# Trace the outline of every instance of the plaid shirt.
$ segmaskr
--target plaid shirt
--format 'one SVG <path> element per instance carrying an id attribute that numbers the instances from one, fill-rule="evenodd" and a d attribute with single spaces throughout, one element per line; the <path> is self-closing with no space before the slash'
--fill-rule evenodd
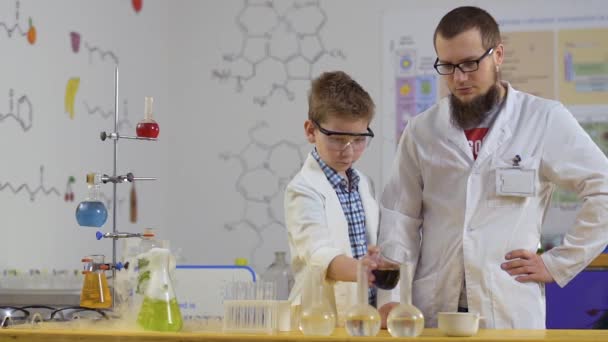
<path id="1" fill-rule="evenodd" d="M 346 172 L 349 182 L 340 175 L 323 161 L 315 148 L 311 153 L 325 174 L 329 182 L 335 190 L 338 197 L 348 224 L 348 233 L 353 257 L 359 259 L 366 255 L 367 251 L 366 225 L 365 214 L 360 194 L 358 188 L 360 177 L 353 168 L 349 168 Z M 376 306 L 376 288 L 369 288 L 369 302 L 372 306 Z"/>

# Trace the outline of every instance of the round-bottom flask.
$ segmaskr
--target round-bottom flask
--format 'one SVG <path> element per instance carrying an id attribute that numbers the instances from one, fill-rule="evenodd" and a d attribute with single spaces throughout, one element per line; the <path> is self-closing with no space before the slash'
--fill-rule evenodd
<path id="1" fill-rule="evenodd" d="M 419 309 L 412 305 L 404 304 L 400 304 L 389 313 L 387 320 L 387 328 L 392 337 L 415 337 L 420 335 L 424 328 L 424 319 L 423 315 Z"/>
<path id="2" fill-rule="evenodd" d="M 144 120 L 138 123 L 136 127 L 136 134 L 138 137 L 151 138 L 157 138 L 159 134 L 159 126 L 157 122 L 152 118 L 152 111 L 153 97 L 145 97 L 145 107 Z"/>
<path id="3" fill-rule="evenodd" d="M 350 308 L 346 316 L 345 328 L 350 336 L 376 336 L 380 330 L 381 322 L 380 316 L 377 310 L 369 304 L 357 305 Z"/>
<path id="4" fill-rule="evenodd" d="M 76 214 L 75 214 L 77 221 L 80 226 L 95 227 L 101 227 L 105 224 L 108 215 L 107 210 L 104 204 L 100 201 L 95 201 L 85 200 L 79 204 L 76 210 Z"/>
<path id="5" fill-rule="evenodd" d="M 309 335 L 328 336 L 332 334 L 335 329 L 336 321 L 335 315 L 332 311 L 325 307 L 313 306 L 308 310 L 304 310 L 301 315 L 299 328 L 304 335 Z"/>
<path id="6" fill-rule="evenodd" d="M 323 294 L 324 290 L 321 270 L 317 267 L 313 267 L 311 270 L 311 282 L 310 297 L 302 299 L 308 303 L 303 303 L 303 306 L 299 326 L 300 331 L 305 335 L 330 336 L 335 329 L 336 323 L 336 317 L 334 312 L 326 301 L 325 303 Z"/>
<path id="7" fill-rule="evenodd" d="M 380 330 L 381 324 L 381 318 L 378 312 L 378 310 L 369 304 L 369 298 L 367 269 L 360 260 L 357 264 L 357 304 L 349 308 L 346 314 L 346 320 L 345 324 L 347 332 L 351 336 L 376 336 Z"/>
<path id="8" fill-rule="evenodd" d="M 78 205 L 75 215 L 80 226 L 95 227 L 100 227 L 104 225 L 107 219 L 108 213 L 104 203 L 99 200 L 100 196 L 99 183 L 101 182 L 100 177 L 96 177 L 95 174 L 87 174 L 88 192 L 88 197 Z"/>
<path id="9" fill-rule="evenodd" d="M 407 263 L 403 263 L 400 268 L 401 277 L 400 286 L 400 304 L 392 309 L 387 318 L 387 328 L 392 337 L 415 337 L 420 335 L 424 328 L 424 317 L 421 311 L 411 303 L 411 288 L 410 284 L 412 277 L 412 265 Z"/>

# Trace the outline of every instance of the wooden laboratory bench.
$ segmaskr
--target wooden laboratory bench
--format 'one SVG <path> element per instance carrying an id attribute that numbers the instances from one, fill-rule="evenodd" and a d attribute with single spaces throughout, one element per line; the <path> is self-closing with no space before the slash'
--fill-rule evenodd
<path id="1" fill-rule="evenodd" d="M 414 339 L 399 339 L 391 337 L 387 331 L 382 329 L 377 337 L 349 337 L 344 329 L 337 329 L 330 337 L 305 336 L 298 332 L 279 333 L 275 335 L 264 335 L 209 333 L 161 333 L 134 331 L 70 330 L 20 329 L 0 329 L 0 341 L 60 341 L 64 342 L 77 341 L 97 342 L 108 341 L 177 341 L 181 342 L 192 341 L 214 342 L 219 341 L 324 341 L 334 342 L 343 341 L 376 341 L 394 342 L 400 340 L 423 341 L 447 341 L 451 342 L 460 341 L 498 341 L 502 342 L 515 341 L 551 341 L 555 342 L 568 341 L 576 342 L 595 341 L 608 341 L 608 330 L 487 330 L 481 329 L 477 335 L 472 337 L 446 337 L 437 329 L 425 329 L 422 335 Z"/>
<path id="2" fill-rule="evenodd" d="M 608 268 L 608 253 L 605 253 L 601 254 L 589 264 L 588 268 Z"/>

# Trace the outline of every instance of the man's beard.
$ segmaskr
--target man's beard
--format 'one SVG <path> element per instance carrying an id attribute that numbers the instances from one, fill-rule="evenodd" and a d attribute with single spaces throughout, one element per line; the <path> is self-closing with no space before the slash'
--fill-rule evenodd
<path id="1" fill-rule="evenodd" d="M 476 127 L 482 123 L 489 113 L 500 100 L 500 85 L 496 83 L 490 87 L 486 93 L 477 96 L 467 103 L 462 101 L 452 94 L 449 95 L 449 99 L 451 110 L 451 123 L 464 130 Z"/>

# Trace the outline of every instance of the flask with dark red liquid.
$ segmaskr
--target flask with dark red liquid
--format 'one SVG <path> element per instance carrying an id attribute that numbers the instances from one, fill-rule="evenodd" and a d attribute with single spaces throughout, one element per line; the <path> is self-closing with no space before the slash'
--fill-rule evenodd
<path id="1" fill-rule="evenodd" d="M 400 279 L 400 266 L 402 263 L 410 261 L 411 257 L 407 248 L 403 243 L 393 240 L 389 240 L 381 243 L 378 247 L 379 253 L 376 257 L 376 261 L 378 265 L 377 269 L 371 270 L 375 278 L 374 283 L 378 288 L 387 290 L 395 288 Z"/>
<path id="2" fill-rule="evenodd" d="M 138 137 L 151 138 L 157 138 L 159 134 L 159 126 L 157 122 L 152 118 L 152 113 L 153 97 L 145 97 L 145 105 L 144 120 L 139 122 L 136 127 L 136 133 Z"/>

